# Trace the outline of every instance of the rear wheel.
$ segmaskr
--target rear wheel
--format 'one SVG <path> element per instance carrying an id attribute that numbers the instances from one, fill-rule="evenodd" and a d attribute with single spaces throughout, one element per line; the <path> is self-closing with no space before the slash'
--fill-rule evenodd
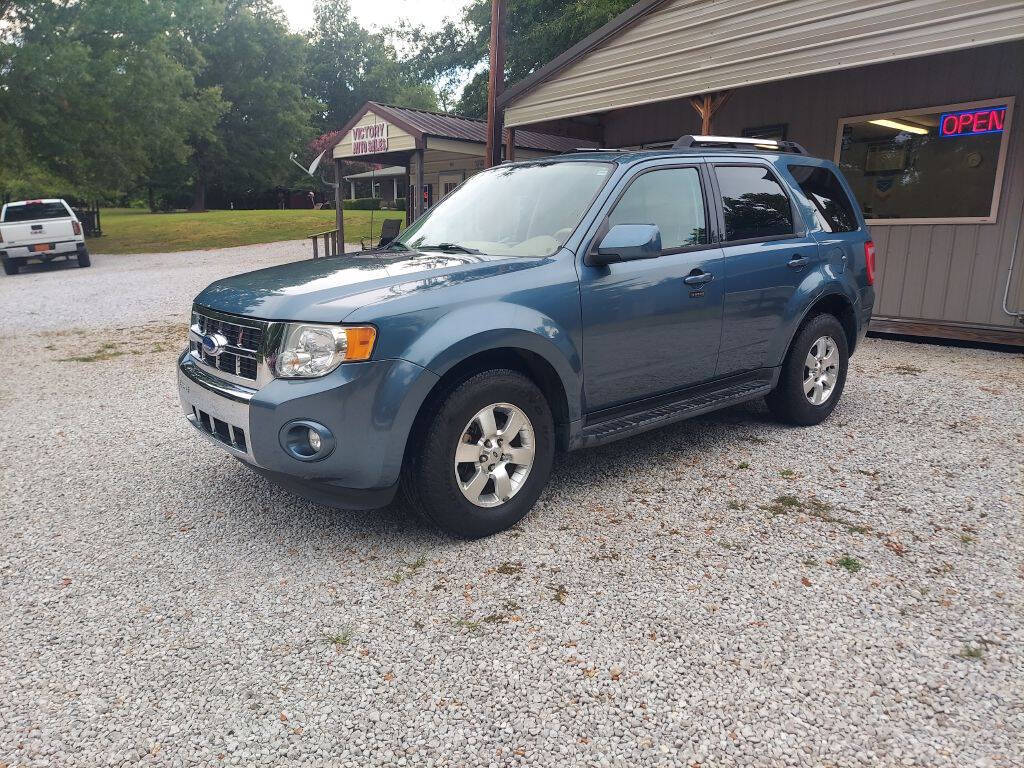
<path id="1" fill-rule="evenodd" d="M 490 535 L 515 525 L 529 512 L 549 479 L 554 453 L 554 427 L 550 408 L 543 394 L 526 376 L 511 370 L 492 370 L 475 375 L 457 386 L 441 400 L 432 416 L 418 420 L 401 482 L 407 499 L 424 515 L 449 534 L 469 539 Z"/>
<path id="2" fill-rule="evenodd" d="M 783 364 L 777 386 L 766 398 L 770 411 L 780 419 L 796 425 L 808 426 L 820 423 L 832 413 L 844 389 L 848 363 L 848 348 L 844 328 L 833 315 L 819 314 L 805 321 L 793 342 Z"/>
<path id="3" fill-rule="evenodd" d="M 2 261 L 3 263 L 3 268 L 6 275 L 14 275 L 18 273 L 19 269 L 19 264 L 15 261 L 7 257 L 3 257 Z"/>
<path id="4" fill-rule="evenodd" d="M 84 249 L 78 252 L 77 260 L 79 267 L 86 267 L 90 266 L 91 262 L 90 257 L 88 251 Z"/>

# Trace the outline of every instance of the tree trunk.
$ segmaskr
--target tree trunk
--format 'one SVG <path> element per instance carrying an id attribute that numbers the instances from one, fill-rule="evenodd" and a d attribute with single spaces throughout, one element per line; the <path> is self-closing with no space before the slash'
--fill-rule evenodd
<path id="1" fill-rule="evenodd" d="M 198 178 L 195 184 L 193 201 L 189 210 L 192 212 L 204 212 L 206 208 L 205 200 L 206 196 L 206 187 L 204 179 Z"/>
<path id="2" fill-rule="evenodd" d="M 148 203 L 151 213 L 155 213 L 157 212 L 154 189 L 152 185 L 148 185 Z"/>

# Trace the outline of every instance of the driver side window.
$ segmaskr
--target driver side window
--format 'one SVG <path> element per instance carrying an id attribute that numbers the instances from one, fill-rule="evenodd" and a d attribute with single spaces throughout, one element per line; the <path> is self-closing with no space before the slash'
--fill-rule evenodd
<path id="1" fill-rule="evenodd" d="M 696 168 L 668 168 L 643 173 L 634 179 L 609 216 L 608 222 L 610 226 L 621 224 L 656 224 L 660 228 L 663 250 L 670 250 L 706 244 L 708 240 L 705 207 L 699 172 Z"/>

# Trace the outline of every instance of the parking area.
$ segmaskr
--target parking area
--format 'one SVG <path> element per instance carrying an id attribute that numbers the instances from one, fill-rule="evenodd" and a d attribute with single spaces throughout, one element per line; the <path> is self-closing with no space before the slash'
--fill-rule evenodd
<path id="1" fill-rule="evenodd" d="M 0 673 L 0 765 L 663 766 L 1021 766 L 1024 755 L 1024 356 L 1004 352 L 868 339 L 853 359 L 844 398 L 830 421 L 805 430 L 771 422 L 761 404 L 743 406 L 560 460 L 538 507 L 518 528 L 479 542 L 452 541 L 424 526 L 399 504 L 376 512 L 343 513 L 301 501 L 192 435 L 179 411 L 174 373 L 193 295 L 216 277 L 308 256 L 307 242 L 188 253 L 93 257 L 93 267 L 40 270 L 0 280 L 0 332 L 7 354 L 0 392 L 0 578 L 5 611 Z"/>

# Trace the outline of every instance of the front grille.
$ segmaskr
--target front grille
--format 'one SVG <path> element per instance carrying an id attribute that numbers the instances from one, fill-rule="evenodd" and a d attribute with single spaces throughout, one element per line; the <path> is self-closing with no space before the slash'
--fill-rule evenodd
<path id="1" fill-rule="evenodd" d="M 246 436 L 244 429 L 230 424 L 214 417 L 193 405 L 192 411 L 200 428 L 225 444 L 244 452 L 247 450 Z"/>
<path id="2" fill-rule="evenodd" d="M 258 362 L 264 334 L 264 326 L 257 321 L 247 324 L 230 321 L 204 314 L 196 310 L 193 314 L 193 325 L 197 325 L 201 334 L 219 333 L 227 339 L 230 349 L 215 357 L 206 353 L 198 341 L 190 339 L 190 351 L 205 365 L 232 375 L 254 381 L 257 379 Z"/>

